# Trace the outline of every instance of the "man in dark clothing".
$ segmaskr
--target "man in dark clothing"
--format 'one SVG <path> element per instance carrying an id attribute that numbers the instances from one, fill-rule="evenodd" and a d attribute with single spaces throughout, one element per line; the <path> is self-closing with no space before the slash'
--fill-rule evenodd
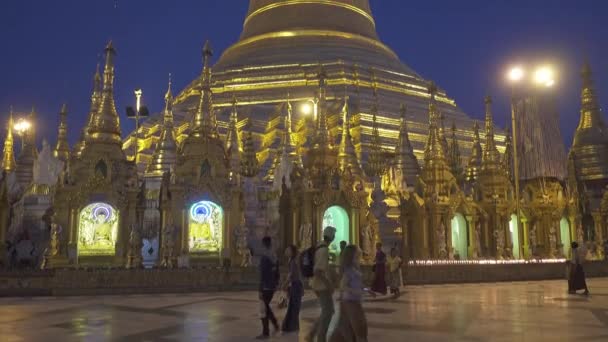
<path id="1" fill-rule="evenodd" d="M 275 331 L 278 331 L 278 325 L 277 320 L 272 310 L 270 305 L 278 284 L 279 276 L 278 264 L 276 256 L 272 250 L 271 241 L 271 237 L 263 237 L 262 242 L 263 250 L 261 256 L 259 270 L 260 268 L 260 277 L 259 298 L 262 302 L 263 308 L 261 308 L 263 333 L 256 339 L 268 339 L 270 334 L 269 331 L 269 321 L 273 324 Z"/>

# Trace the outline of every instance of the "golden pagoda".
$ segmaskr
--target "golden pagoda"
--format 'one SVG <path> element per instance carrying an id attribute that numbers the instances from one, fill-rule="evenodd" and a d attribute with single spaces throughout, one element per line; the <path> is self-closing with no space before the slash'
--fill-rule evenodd
<path id="1" fill-rule="evenodd" d="M 239 99 L 240 119 L 249 121 L 255 139 L 261 166 L 266 172 L 274 163 L 279 148 L 275 138 L 283 133 L 274 131 L 276 115 L 287 101 L 286 94 L 290 93 L 293 109 L 294 136 L 298 150 L 306 146 L 306 135 L 310 136 L 310 122 L 301 110 L 316 97 L 316 78 L 320 65 L 325 71 L 328 128 L 334 139 L 339 131 L 343 98 L 348 96 L 356 105 L 351 107 L 351 132 L 354 145 L 361 160 L 361 166 L 365 168 L 372 137 L 372 115 L 369 111 L 374 102 L 374 87 L 381 107 L 376 115 L 383 150 L 392 149 L 398 141 L 400 122 L 400 103 L 408 106 L 409 139 L 416 157 L 422 158 L 427 128 L 426 109 L 429 95 L 426 91 L 427 81 L 400 60 L 396 54 L 380 40 L 375 28 L 375 21 L 368 0 L 347 1 L 337 0 L 312 1 L 306 0 L 251 0 L 240 40 L 227 49 L 212 68 L 214 77 L 211 86 L 213 92 L 219 133 L 227 135 L 233 96 Z M 469 146 L 473 136 L 471 129 L 473 122 L 444 91 L 438 89 L 436 96 L 438 109 L 441 113 L 440 132 L 444 132 L 442 121 L 454 122 L 461 133 L 457 136 L 461 146 Z M 199 102 L 203 77 L 198 77 L 176 96 L 174 109 L 176 126 L 187 132 Z M 143 149 L 140 155 L 144 164 L 152 157 L 162 123 L 162 113 L 143 123 L 145 135 L 141 142 Z M 496 139 L 501 151 L 504 136 L 497 131 Z M 125 148 L 135 143 L 132 133 L 124 142 Z M 460 150 L 464 158 L 468 158 L 470 152 L 469 148 Z M 443 135 L 442 142 L 444 149 L 447 145 Z"/>
<path id="2" fill-rule="evenodd" d="M 99 65 L 97 65 L 96 72 L 94 76 L 93 87 L 91 98 L 91 102 L 87 120 L 87 125 L 84 126 L 82 130 L 78 141 L 75 145 L 73 151 L 75 157 L 79 158 L 86 143 L 88 136 L 88 129 L 92 124 L 93 118 L 97 111 L 101 101 L 101 97 L 102 85 L 101 76 L 99 70 Z"/>

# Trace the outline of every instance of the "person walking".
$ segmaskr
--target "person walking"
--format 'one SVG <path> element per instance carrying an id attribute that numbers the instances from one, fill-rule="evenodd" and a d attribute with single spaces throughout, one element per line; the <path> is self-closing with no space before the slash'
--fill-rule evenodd
<path id="1" fill-rule="evenodd" d="M 575 294 L 579 290 L 584 290 L 584 295 L 589 295 L 589 291 L 586 283 L 584 271 L 581 260 L 582 260 L 581 254 L 579 248 L 578 242 L 572 242 L 571 247 L 571 252 L 572 256 L 570 261 L 570 265 L 568 284 L 568 294 Z"/>
<path id="2" fill-rule="evenodd" d="M 387 261 L 388 265 L 389 277 L 389 285 L 390 291 L 396 298 L 400 296 L 400 289 L 402 281 L 401 280 L 401 268 L 403 263 L 401 257 L 397 254 L 397 249 L 393 247 L 390 252 L 390 254 Z"/>
<path id="3" fill-rule="evenodd" d="M 324 228 L 323 233 L 323 240 L 316 248 L 314 255 L 314 261 L 313 276 L 311 282 L 311 286 L 320 303 L 321 311 L 319 318 L 314 323 L 311 330 L 304 340 L 313 342 L 316 335 L 316 342 L 325 342 L 328 329 L 334 312 L 333 293 L 334 289 L 333 278 L 329 264 L 329 246 L 335 238 L 336 228 L 329 226 Z"/>
<path id="4" fill-rule="evenodd" d="M 279 329 L 277 320 L 272 310 L 270 305 L 278 284 L 280 273 L 279 275 L 278 262 L 276 256 L 272 250 L 272 242 L 270 237 L 267 236 L 262 239 L 262 249 L 259 268 L 260 275 L 259 298 L 261 302 L 261 308 L 262 334 L 256 337 L 256 339 L 266 339 L 270 338 L 269 323 L 271 321 L 276 333 Z"/>
<path id="5" fill-rule="evenodd" d="M 298 259 L 298 251 L 296 246 L 290 244 L 285 251 L 285 255 L 288 259 L 288 273 L 283 288 L 286 290 L 288 299 L 288 305 L 286 314 L 282 323 L 281 330 L 286 333 L 299 331 L 299 317 L 303 292 L 303 286 L 301 274 L 297 261 Z"/>
<path id="6" fill-rule="evenodd" d="M 329 342 L 367 342 L 368 331 L 366 317 L 362 305 L 363 293 L 368 292 L 371 296 L 375 297 L 375 293 L 371 291 L 366 291 L 363 287 L 362 275 L 360 269 L 360 263 L 361 253 L 355 245 L 349 245 L 344 250 L 341 267 L 342 277 L 340 283 L 339 313 L 338 314 L 336 328 L 330 333 Z"/>
<path id="7" fill-rule="evenodd" d="M 371 289 L 373 291 L 380 294 L 385 295 L 387 294 L 387 286 L 385 277 L 386 273 L 386 254 L 382 250 L 382 243 L 376 243 L 376 254 L 374 263 L 373 268 L 374 274 L 374 278 Z"/>

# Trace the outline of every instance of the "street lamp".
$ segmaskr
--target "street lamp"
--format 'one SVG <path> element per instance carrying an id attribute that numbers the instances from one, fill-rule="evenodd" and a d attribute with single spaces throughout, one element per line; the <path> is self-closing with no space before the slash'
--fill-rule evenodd
<path id="1" fill-rule="evenodd" d="M 135 133 L 135 149 L 134 160 L 136 164 L 138 163 L 139 141 L 139 123 L 141 119 L 149 116 L 149 111 L 147 107 L 142 105 L 142 98 L 143 92 L 141 89 L 137 89 L 133 92 L 136 98 L 136 108 L 131 107 L 127 107 L 126 111 L 127 117 L 135 120 L 135 126 L 136 124 Z"/>
<path id="2" fill-rule="evenodd" d="M 518 234 L 522 231 L 520 228 L 521 215 L 520 200 L 519 167 L 517 136 L 517 128 L 515 119 L 516 115 L 516 108 L 515 87 L 526 78 L 526 72 L 524 68 L 520 66 L 515 66 L 508 71 L 507 78 L 511 85 L 511 121 L 512 131 L 514 179 L 515 187 L 516 213 L 517 228 Z M 553 69 L 547 66 L 542 66 L 533 73 L 532 84 L 538 87 L 552 87 L 555 83 L 554 74 Z"/>
<path id="3" fill-rule="evenodd" d="M 31 129 L 32 125 L 32 123 L 28 120 L 24 118 L 20 118 L 16 123 L 14 123 L 12 128 L 17 134 L 20 137 L 21 141 L 21 150 L 23 150 L 25 143 L 26 136 L 27 132 Z"/>

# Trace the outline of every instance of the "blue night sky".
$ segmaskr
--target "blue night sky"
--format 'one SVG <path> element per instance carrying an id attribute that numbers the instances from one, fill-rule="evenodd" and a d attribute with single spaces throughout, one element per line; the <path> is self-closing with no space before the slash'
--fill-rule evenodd
<path id="1" fill-rule="evenodd" d="M 6 123 L 10 104 L 19 112 L 29 111 L 34 104 L 42 121 L 37 136 L 55 142 L 57 115 L 63 101 L 69 105 L 70 143 L 75 142 L 87 115 L 92 77 L 103 48 L 109 39 L 113 40 L 118 51 L 116 89 L 117 108 L 121 111 L 133 102 L 132 90 L 141 86 L 147 104 L 153 112 L 161 110 L 169 72 L 173 73 L 174 91 L 180 90 L 199 74 L 201 67 L 201 47 L 206 38 L 212 41 L 217 59 L 222 51 L 238 39 L 248 4 L 248 0 L 2 0 L 0 4 L 0 39 L 4 47 L 0 53 L 0 119 Z M 586 55 L 594 70 L 600 104 L 608 102 L 608 45 L 606 41 L 608 34 L 608 1 L 598 0 L 446 0 L 424 1 L 394 0 L 371 0 L 381 39 L 398 53 L 403 61 L 426 78 L 435 80 L 472 117 L 483 118 L 483 97 L 488 94 L 495 98 L 495 114 L 497 123 L 503 127 L 507 121 L 509 89 L 504 81 L 504 72 L 513 62 L 535 64 L 550 62 L 559 68 L 558 86 L 554 88 L 559 104 L 562 131 L 566 145 L 570 145 L 578 121 L 580 85 L 579 70 Z M 134 122 L 127 122 L 122 116 L 123 134 L 132 129 Z"/>

